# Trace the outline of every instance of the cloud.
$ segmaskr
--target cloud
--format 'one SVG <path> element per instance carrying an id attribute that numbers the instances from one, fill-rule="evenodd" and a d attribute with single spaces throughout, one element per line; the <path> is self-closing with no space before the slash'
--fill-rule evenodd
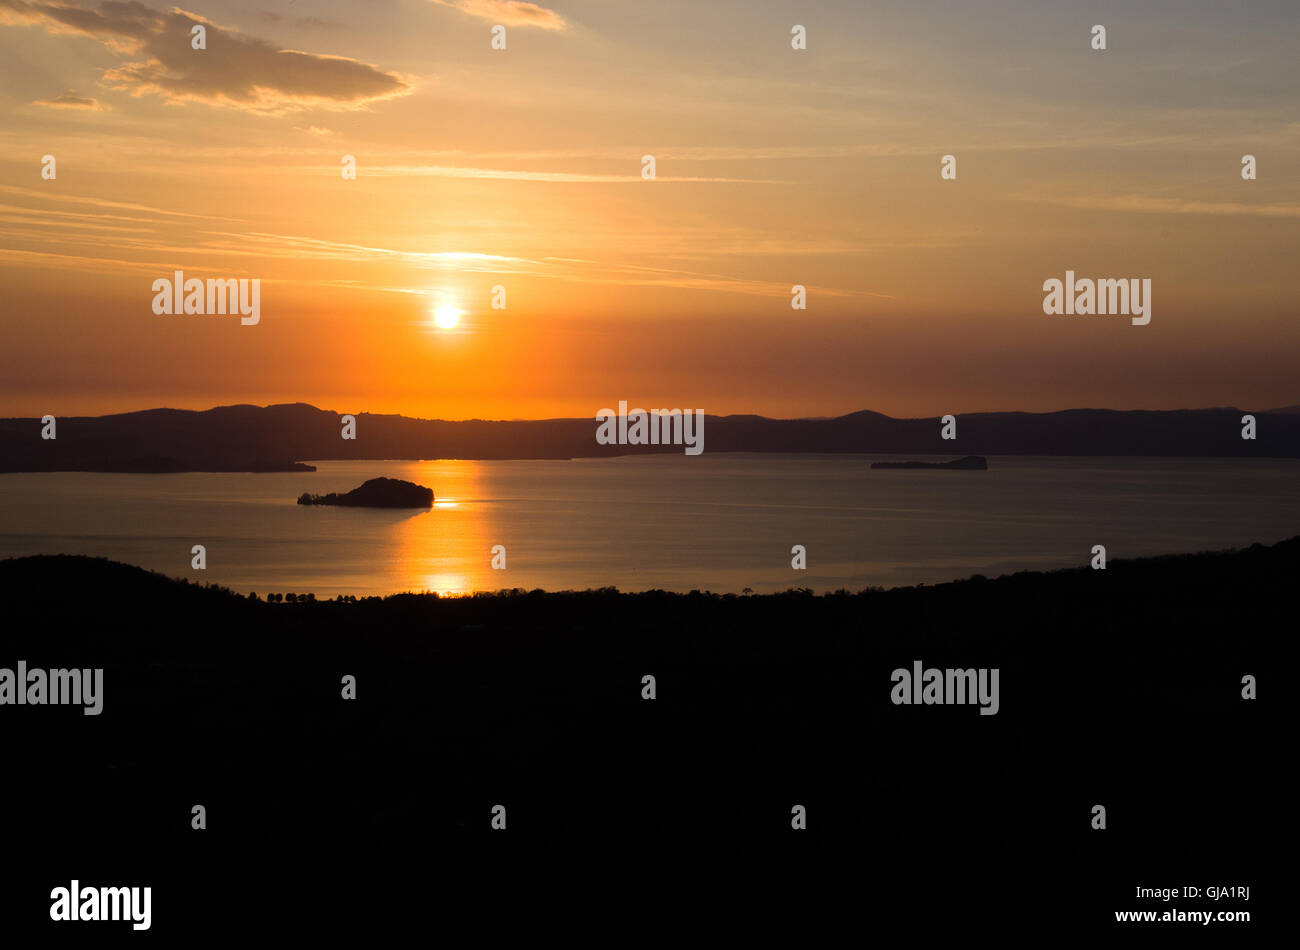
<path id="1" fill-rule="evenodd" d="M 77 96 L 73 90 L 69 90 L 52 99 L 35 100 L 33 104 L 50 108 L 81 109 L 92 111 L 102 111 L 104 107 L 95 99 Z"/>
<path id="2" fill-rule="evenodd" d="M 495 24 L 519 27 L 532 27 L 557 31 L 567 29 L 567 23 L 554 11 L 525 0 L 431 0 L 439 5 L 453 7 L 468 15 L 491 21 Z"/>
<path id="3" fill-rule="evenodd" d="M 88 36 L 115 52 L 133 59 L 103 73 L 101 85 L 137 96 L 156 93 L 171 103 L 191 101 L 273 115 L 313 108 L 342 110 L 359 108 L 371 102 L 408 94 L 412 87 L 402 76 L 350 58 L 279 49 L 263 40 L 225 29 L 198 15 L 173 7 L 164 14 L 134 0 L 105 0 L 96 8 L 62 0 L 0 0 L 0 23 L 42 26 L 48 32 Z M 206 49 L 196 50 L 191 47 L 191 30 L 201 25 L 206 33 Z"/>
<path id="4" fill-rule="evenodd" d="M 1047 196 L 1028 194 L 1011 195 L 1014 200 L 1028 201 L 1082 210 L 1110 211 L 1141 214 L 1184 214 L 1230 216 L 1241 215 L 1265 217 L 1300 218 L 1300 204 L 1268 203 L 1221 202 L 1138 195 L 1092 196 Z"/>
<path id="5" fill-rule="evenodd" d="M 96 207 L 135 211 L 186 218 L 233 221 L 241 219 L 168 210 L 140 204 L 114 201 L 86 196 L 78 196 L 55 192 L 48 189 L 33 189 L 7 185 L 0 185 L 0 192 L 30 197 L 39 197 L 49 201 L 58 201 Z"/>
<path id="6" fill-rule="evenodd" d="M 490 179 L 568 183 L 623 183 L 646 184 L 641 174 L 609 174 L 518 170 L 428 165 L 411 166 L 367 166 L 362 172 L 368 176 L 399 177 L 431 177 L 473 179 Z M 726 183 L 749 184 L 795 184 L 796 182 L 782 180 L 721 177 L 660 176 L 654 179 L 654 183 Z M 331 164 L 330 171 L 338 173 Z"/>
<path id="7" fill-rule="evenodd" d="M 162 261 L 152 262 L 96 257 L 19 249 L 5 247 L 0 249 L 0 265 L 10 265 L 32 267 L 64 268 L 80 272 L 117 273 L 125 269 L 145 271 L 156 273 L 164 272 L 175 265 Z"/>
<path id="8" fill-rule="evenodd" d="M 314 17 L 307 17 L 287 18 L 277 13 L 266 11 L 261 14 L 261 18 L 267 22 L 277 24 L 285 23 L 298 28 L 339 29 L 343 28 L 343 24 L 338 21 Z"/>

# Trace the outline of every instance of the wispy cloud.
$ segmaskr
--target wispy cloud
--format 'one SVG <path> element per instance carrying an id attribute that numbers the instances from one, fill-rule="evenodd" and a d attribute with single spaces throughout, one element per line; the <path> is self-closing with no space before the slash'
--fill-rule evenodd
<path id="1" fill-rule="evenodd" d="M 1019 194 L 1011 196 L 1016 200 L 1088 210 L 1146 214 L 1243 215 L 1266 217 L 1300 218 L 1300 204 L 1221 202 L 1137 195 L 1095 196 L 1049 196 L 1029 194 Z"/>
<path id="2" fill-rule="evenodd" d="M 523 0 L 432 0 L 435 4 L 451 7 L 471 16 L 491 21 L 495 24 L 518 27 L 532 27 L 557 31 L 567 29 L 567 24 L 561 16 L 554 11 L 534 3 Z"/>
<path id="3" fill-rule="evenodd" d="M 28 229 L 36 235 L 41 235 L 47 228 L 58 227 L 76 230 L 107 231 L 126 233 L 146 234 L 156 230 L 152 227 L 127 225 L 116 223 L 108 223 L 91 216 L 72 213 L 32 209 L 0 204 L 0 223 L 16 225 Z M 116 216 L 104 216 L 112 220 Z"/>
<path id="4" fill-rule="evenodd" d="M 322 260 L 360 262 L 369 261 L 390 261 L 413 265 L 453 266 L 460 270 L 494 272 L 508 272 L 517 268 L 535 266 L 537 262 L 518 257 L 472 252 L 431 252 L 407 251 L 274 233 L 205 231 L 200 233 L 221 239 L 215 242 L 203 242 L 202 248 L 226 253 L 305 260 Z"/>
<path id="5" fill-rule="evenodd" d="M 356 262 L 381 260 L 425 267 L 453 268 L 458 271 L 525 275 L 578 283 L 625 286 L 658 287 L 711 291 L 769 297 L 787 297 L 791 286 L 786 282 L 747 279 L 733 275 L 615 262 L 549 257 L 538 260 L 521 257 L 469 252 L 416 252 L 335 242 L 298 236 L 263 233 L 204 232 L 229 241 L 204 245 L 210 249 L 238 255 Z M 828 297 L 895 299 L 889 294 L 817 285 L 809 290 Z M 357 283 L 358 289 L 421 293 L 410 289 Z M 335 277 L 322 283 L 338 283 L 342 279 Z"/>
<path id="6" fill-rule="evenodd" d="M 572 183 L 644 183 L 641 174 L 616 175 L 612 174 L 537 171 L 429 165 L 404 165 L 400 166 L 367 166 L 360 173 L 370 176 L 389 177 L 430 177 L 472 179 L 498 179 L 543 182 Z M 698 182 L 759 184 L 795 184 L 784 180 L 719 177 L 658 176 L 653 183 Z M 330 173 L 337 175 L 337 167 L 329 166 Z"/>
<path id="7" fill-rule="evenodd" d="M 104 1 L 96 8 L 65 0 L 0 0 L 0 23 L 11 25 L 38 25 L 52 33 L 68 33 L 90 37 L 114 52 L 134 58 L 104 73 L 100 84 L 136 96 L 155 94 L 174 104 L 192 101 L 274 115 L 311 108 L 356 109 L 369 103 L 410 93 L 412 87 L 403 77 L 351 58 L 280 49 L 263 40 L 223 28 L 201 16 L 174 7 L 164 14 L 138 2 Z M 206 49 L 191 48 L 191 30 L 200 24 L 206 32 Z"/>
<path id="8" fill-rule="evenodd" d="M 98 207 L 137 211 L 186 218 L 237 221 L 241 219 L 166 210 L 146 205 L 108 200 L 86 196 L 67 195 L 53 192 L 8 185 L 0 185 L 0 192 L 8 193 L 54 201 Z"/>
<path id="9" fill-rule="evenodd" d="M 790 283 L 751 279 L 722 274 L 702 273 L 677 269 L 615 263 L 599 265 L 600 269 L 598 273 L 584 273 L 579 271 L 546 275 L 575 282 L 621 286 L 664 287 L 687 290 L 708 291 L 763 297 L 788 298 L 790 293 Z M 821 296 L 843 298 L 897 299 L 892 295 L 875 292 L 816 285 L 806 285 L 808 292 Z"/>
<path id="10" fill-rule="evenodd" d="M 732 274 L 622 262 L 553 257 L 538 259 L 473 251 L 412 251 L 263 232 L 198 231 L 199 239 L 188 247 L 162 242 L 152 235 L 133 236 L 119 232 L 108 235 L 79 235 L 56 238 L 46 230 L 34 229 L 19 217 L 0 214 L 0 223 L 8 219 L 19 229 L 10 233 L 0 226 L 0 238 L 41 239 L 48 245 L 65 245 L 65 250 L 39 250 L 0 247 L 0 264 L 103 272 L 201 266 L 187 263 L 191 256 L 209 266 L 212 258 L 329 262 L 329 277 L 294 279 L 291 283 L 306 286 L 345 286 L 355 290 L 391 293 L 424 293 L 422 288 L 375 281 L 373 268 L 359 272 L 372 277 L 348 277 L 340 274 L 338 265 L 393 264 L 419 272 L 433 269 L 459 272 L 526 276 L 578 284 L 635 287 L 653 287 L 765 297 L 788 297 L 789 282 L 753 279 Z M 808 291 L 824 297 L 895 300 L 891 295 L 866 290 L 809 284 Z M 114 256 L 99 258 L 83 254 L 86 248 L 100 248 Z M 150 260 L 123 260 L 121 253 L 149 254 Z"/>
<path id="11" fill-rule="evenodd" d="M 0 247 L 0 264 L 30 267 L 36 266 L 87 272 L 115 274 L 125 270 L 161 273 L 174 265 L 163 261 L 137 261 Z"/>
<path id="12" fill-rule="evenodd" d="M 260 16 L 264 21 L 278 25 L 284 23 L 296 28 L 335 29 L 343 29 L 345 25 L 338 21 L 311 16 L 290 18 L 271 11 L 263 11 Z"/>
<path id="13" fill-rule="evenodd" d="M 94 98 L 83 97 L 77 96 L 73 90 L 69 90 L 51 99 L 35 100 L 32 104 L 50 108 L 75 109 L 93 111 L 102 111 L 104 107 Z"/>

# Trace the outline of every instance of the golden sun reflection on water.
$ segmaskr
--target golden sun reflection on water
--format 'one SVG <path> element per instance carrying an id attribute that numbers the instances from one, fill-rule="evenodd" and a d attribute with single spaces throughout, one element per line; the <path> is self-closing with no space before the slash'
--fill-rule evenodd
<path id="1" fill-rule="evenodd" d="M 417 592 L 431 591 L 442 595 L 470 593 L 479 590 L 495 590 L 506 586 L 502 572 L 491 570 L 491 547 L 504 542 L 496 525 L 492 506 L 479 501 L 484 495 L 482 463 L 462 459 L 420 462 L 409 478 L 434 489 L 435 501 L 432 509 L 403 521 L 397 527 L 395 542 L 401 589 Z"/>

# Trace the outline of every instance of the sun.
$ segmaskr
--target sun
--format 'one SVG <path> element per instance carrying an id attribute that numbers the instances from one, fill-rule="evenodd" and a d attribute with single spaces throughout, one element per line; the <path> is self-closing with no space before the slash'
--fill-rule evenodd
<path id="1" fill-rule="evenodd" d="M 461 315 L 461 311 L 452 305 L 441 305 L 434 310 L 434 319 L 435 323 L 439 328 L 448 329 L 454 328 L 458 325 Z"/>

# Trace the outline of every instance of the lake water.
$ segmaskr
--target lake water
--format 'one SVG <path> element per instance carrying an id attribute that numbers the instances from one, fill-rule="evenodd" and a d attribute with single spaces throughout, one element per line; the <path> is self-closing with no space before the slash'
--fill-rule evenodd
<path id="1" fill-rule="evenodd" d="M 318 598 L 404 591 L 457 592 L 515 587 L 557 590 L 612 586 L 625 590 L 775 591 L 797 586 L 823 590 L 940 582 L 966 576 L 1087 564 L 1093 544 L 1104 544 L 1111 558 L 1236 547 L 1300 535 L 1300 460 L 992 457 L 989 472 L 869 471 L 873 456 L 704 454 L 555 461 L 318 462 L 317 473 L 140 475 L 74 473 L 0 474 L 0 558 L 50 552 L 104 556 L 176 576 L 227 585 L 241 592 L 314 592 Z M 298 506 L 299 493 L 345 492 L 380 474 L 431 486 L 438 500 L 433 510 L 413 512 Z M 207 571 L 189 568 L 194 543 L 207 546 Z M 506 546 L 507 571 L 491 570 L 492 547 Z M 791 569 L 791 547 L 807 548 L 807 571 Z"/>

